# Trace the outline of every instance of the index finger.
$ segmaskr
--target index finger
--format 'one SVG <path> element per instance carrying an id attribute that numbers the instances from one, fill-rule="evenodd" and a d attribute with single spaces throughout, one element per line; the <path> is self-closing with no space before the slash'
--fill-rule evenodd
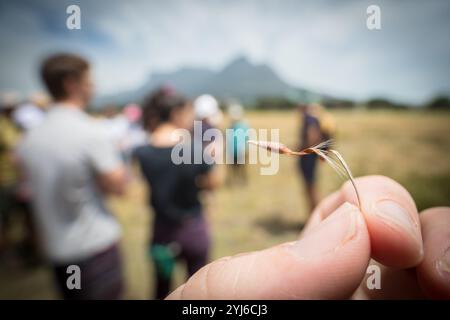
<path id="1" fill-rule="evenodd" d="M 361 197 L 361 210 L 365 217 L 370 237 L 372 257 L 381 263 L 388 266 L 405 268 L 417 265 L 423 258 L 423 245 L 419 218 L 416 206 L 409 192 L 397 182 L 387 177 L 381 176 L 368 176 L 354 179 Z M 313 212 L 310 221 L 305 229 L 305 234 L 315 225 L 325 218 L 344 202 L 349 202 L 357 205 L 358 203 L 355 191 L 348 181 L 341 189 L 324 199 Z"/>

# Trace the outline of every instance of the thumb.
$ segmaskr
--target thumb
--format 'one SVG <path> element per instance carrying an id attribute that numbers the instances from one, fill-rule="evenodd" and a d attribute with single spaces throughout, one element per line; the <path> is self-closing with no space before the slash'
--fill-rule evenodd
<path id="1" fill-rule="evenodd" d="M 364 276 L 370 257 L 370 246 L 368 232 L 361 212 L 355 206 L 345 203 L 298 241 L 284 244 L 264 250 L 221 259 L 211 263 L 204 267 L 191 277 L 187 282 L 172 293 L 167 299 L 341 299 L 348 298 L 356 290 Z"/>

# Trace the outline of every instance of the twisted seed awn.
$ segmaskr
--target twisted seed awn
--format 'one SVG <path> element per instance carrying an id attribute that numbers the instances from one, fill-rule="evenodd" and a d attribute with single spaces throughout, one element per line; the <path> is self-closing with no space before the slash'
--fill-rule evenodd
<path id="1" fill-rule="evenodd" d="M 352 184 L 356 194 L 358 202 L 358 205 L 361 209 L 361 199 L 352 174 L 350 169 L 343 158 L 339 152 L 331 148 L 332 144 L 332 140 L 328 140 L 320 143 L 312 147 L 307 148 L 299 151 L 293 151 L 283 144 L 277 142 L 267 141 L 259 141 L 249 140 L 248 143 L 249 143 L 276 153 L 283 154 L 298 156 L 302 156 L 315 153 L 316 154 L 327 162 L 338 174 L 342 178 L 350 180 Z"/>

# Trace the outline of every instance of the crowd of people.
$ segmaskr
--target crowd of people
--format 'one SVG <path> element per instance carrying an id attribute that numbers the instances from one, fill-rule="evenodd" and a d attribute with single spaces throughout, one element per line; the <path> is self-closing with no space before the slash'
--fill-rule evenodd
<path id="1" fill-rule="evenodd" d="M 192 132 L 194 120 L 201 121 L 203 131 L 221 127 L 223 115 L 218 101 L 211 95 L 202 95 L 192 101 L 170 86 L 163 86 L 149 93 L 140 105 L 130 104 L 119 110 L 113 107 L 105 107 L 100 118 L 86 112 L 94 93 L 90 63 L 81 57 L 73 54 L 58 54 L 47 58 L 42 64 L 40 71 L 42 80 L 50 96 L 49 100 L 41 95 L 21 104 L 3 100 L 0 118 L 0 260 L 8 261 L 12 246 L 8 230 L 11 220 L 21 216 L 25 230 L 22 242 L 23 257 L 35 261 L 43 260 L 50 264 L 59 291 L 64 299 L 120 299 L 123 293 L 123 271 L 119 245 L 122 234 L 121 226 L 105 203 L 107 196 L 123 196 L 131 178 L 130 163 L 137 163 L 141 174 L 148 188 L 148 204 L 154 213 L 148 252 L 155 266 L 155 297 L 162 300 L 170 293 L 174 266 L 177 261 L 183 260 L 187 267 L 187 274 L 191 276 L 208 262 L 211 243 L 208 225 L 200 195 L 212 191 L 220 186 L 223 180 L 213 161 L 178 165 L 171 160 L 172 150 L 179 141 L 175 133 L 181 128 Z M 232 160 L 228 180 L 231 186 L 247 184 L 246 161 L 249 124 L 244 120 L 244 108 L 233 101 L 226 110 L 231 120 L 232 137 L 225 142 L 230 145 Z M 301 135 L 302 148 L 330 138 L 334 133 L 334 125 L 318 105 L 300 106 L 303 123 Z M 317 159 L 312 155 L 300 159 L 299 167 L 304 179 L 311 210 L 316 206 L 318 201 L 315 172 Z M 67 285 L 67 269 L 73 265 L 80 266 L 82 290 L 71 290 Z M 209 150 L 212 159 L 223 150 L 218 141 L 202 142 L 202 151 Z"/>

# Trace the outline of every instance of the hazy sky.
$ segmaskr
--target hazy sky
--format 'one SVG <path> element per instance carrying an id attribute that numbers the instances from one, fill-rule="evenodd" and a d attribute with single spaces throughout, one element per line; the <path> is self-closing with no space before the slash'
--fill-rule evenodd
<path id="1" fill-rule="evenodd" d="M 2 0 L 0 4 L 0 90 L 13 89 L 28 93 L 39 87 L 37 72 L 39 61 L 48 53 L 64 50 L 76 51 L 88 57 L 94 64 L 98 92 L 103 95 L 137 87 L 154 71 L 174 70 L 183 66 L 202 66 L 219 70 L 236 56 L 244 55 L 256 63 L 268 63 L 288 83 L 325 93 L 357 99 L 382 96 L 403 102 L 420 103 L 437 93 L 450 93 L 450 1 L 376 1 L 317 1 L 282 0 L 264 1 L 216 1 L 212 0 L 132 1 L 106 0 L 85 1 L 65 0 L 16 1 Z M 366 27 L 366 7 L 374 3 L 381 7 L 382 30 L 370 32 Z M 66 25 L 66 6 L 77 3 L 81 8 L 82 30 L 67 30 Z"/>

